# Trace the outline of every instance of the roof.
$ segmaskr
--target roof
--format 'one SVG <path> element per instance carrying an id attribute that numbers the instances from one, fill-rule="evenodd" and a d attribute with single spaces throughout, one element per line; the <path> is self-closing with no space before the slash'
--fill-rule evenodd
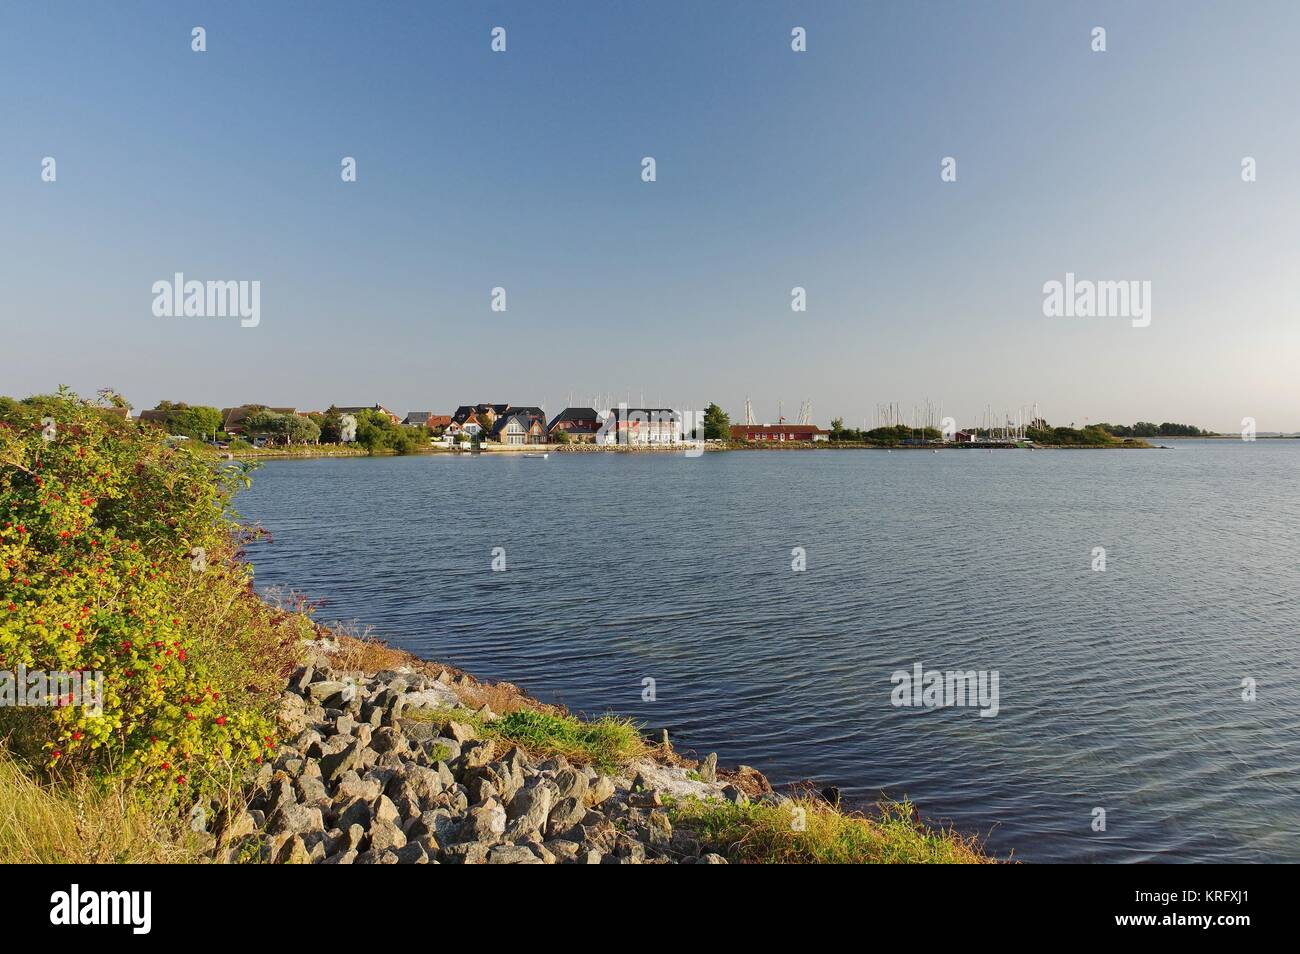
<path id="1" fill-rule="evenodd" d="M 490 410 L 494 416 L 500 416 L 510 409 L 510 404 L 495 404 L 481 403 L 474 405 L 463 405 L 458 407 L 451 419 L 458 423 L 463 423 L 472 415 L 485 414 Z"/>
<path id="2" fill-rule="evenodd" d="M 155 409 L 141 410 L 136 417 L 140 421 L 164 423 L 170 411 Z"/>
<path id="3" fill-rule="evenodd" d="M 530 428 L 533 421 L 539 421 L 542 428 L 546 429 L 546 420 L 544 412 L 538 407 L 520 407 L 511 408 L 496 419 L 493 424 L 491 431 L 492 435 L 497 435 L 505 428 L 509 420 L 516 419 L 521 419 L 526 428 Z"/>
<path id="4" fill-rule="evenodd" d="M 432 414 L 432 411 L 410 411 L 403 420 L 402 424 L 413 425 L 427 425 Z"/>
<path id="5" fill-rule="evenodd" d="M 566 422 L 578 422 L 585 423 L 598 421 L 599 415 L 595 409 L 583 407 L 567 407 L 552 420 L 549 425 L 552 429 L 557 423 Z"/>

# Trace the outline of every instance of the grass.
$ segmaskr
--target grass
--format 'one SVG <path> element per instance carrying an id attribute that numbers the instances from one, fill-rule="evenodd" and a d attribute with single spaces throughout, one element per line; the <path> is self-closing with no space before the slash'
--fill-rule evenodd
<path id="1" fill-rule="evenodd" d="M 96 785 L 83 775 L 66 787 L 38 784 L 33 773 L 0 752 L 0 864 L 198 863 L 205 861 L 183 818 L 178 818 L 175 810 L 154 809 L 123 780 Z"/>
<path id="2" fill-rule="evenodd" d="M 818 799 L 801 798 L 779 805 L 752 803 L 741 805 L 721 801 L 690 799 L 673 803 L 668 809 L 674 826 L 692 831 L 707 849 L 742 863 L 853 864 L 896 863 L 991 863 L 974 840 L 947 830 L 930 830 L 913 821 L 913 808 L 908 802 L 891 802 L 880 805 L 878 817 L 838 811 Z"/>
<path id="3" fill-rule="evenodd" d="M 608 774 L 649 750 L 636 724 L 629 720 L 607 715 L 593 722 L 585 722 L 573 716 L 521 709 L 489 722 L 471 711 L 441 708 L 406 711 L 404 717 L 434 721 L 443 725 L 452 720 L 472 726 L 480 737 L 516 745 L 534 757 L 564 756 L 568 760 L 592 766 Z"/>

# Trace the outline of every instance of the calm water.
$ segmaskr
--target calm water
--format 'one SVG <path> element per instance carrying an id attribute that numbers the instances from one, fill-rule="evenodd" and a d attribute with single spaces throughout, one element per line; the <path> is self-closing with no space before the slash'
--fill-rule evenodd
<path id="1" fill-rule="evenodd" d="M 589 713 L 613 710 L 670 730 L 676 745 L 765 770 L 775 783 L 807 779 L 839 785 L 849 800 L 909 795 L 927 818 L 985 836 L 991 851 L 1033 861 L 1300 861 L 1300 571 L 1300 443 L 1180 442 L 1166 451 L 726 453 L 694 459 L 662 455 L 552 455 L 547 461 L 491 456 L 271 461 L 258 472 L 239 509 L 274 534 L 250 552 L 260 586 L 287 586 L 324 600 L 322 619 L 361 620 L 396 645 Z M 892 706 L 890 674 L 920 661 L 926 668 L 999 671 L 1000 713 L 985 719 L 975 708 L 913 709 Z M 791 572 L 791 549 L 806 549 L 807 572 Z M 506 548 L 507 572 L 491 571 L 493 547 Z M 1091 570 L 1095 546 L 1107 548 L 1107 570 Z M 1245 677 L 1257 679 L 1257 701 L 1241 701 Z M 1095 806 L 1107 810 L 1105 832 L 1090 830 Z M 645 677 L 656 679 L 657 701 L 641 701 Z"/>

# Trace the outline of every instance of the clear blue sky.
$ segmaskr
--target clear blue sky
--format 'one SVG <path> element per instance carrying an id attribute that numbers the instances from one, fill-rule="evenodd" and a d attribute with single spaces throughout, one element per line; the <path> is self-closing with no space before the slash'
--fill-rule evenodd
<path id="1" fill-rule="evenodd" d="M 164 398 L 219 405 L 256 401 L 308 408 L 379 401 L 400 412 L 484 401 L 560 406 L 604 391 L 691 408 L 715 400 L 737 415 L 748 393 L 761 420 L 811 398 L 817 419 L 860 421 L 876 403 L 933 401 L 966 423 L 983 408 L 1038 403 L 1052 422 L 1178 420 L 1234 431 L 1248 414 L 1264 429 L 1300 429 L 1297 246 L 1300 169 L 1300 3 L 810 3 L 7 3 L 0 10 L 0 394 L 116 386 L 141 408 Z M 1084 278 L 1152 281 L 1152 325 L 1138 330 L 1122 319 L 1045 319 L 1041 285 L 1070 271 Z M 260 280 L 262 323 L 153 317 L 151 285 L 179 270 L 190 278 Z M 341 157 L 357 157 L 359 182 L 340 181 Z M 490 288 L 507 288 L 508 312 L 489 311 Z M 789 310 L 793 285 L 808 289 L 808 312 Z M 507 28 L 508 52 L 491 53 L 489 30 Z M 808 29 L 808 53 L 789 50 L 794 25 Z M 1241 182 L 1241 157 L 1257 158 L 1258 182 Z M 192 26 L 206 27 L 208 52 L 190 51 Z M 1106 27 L 1108 52 L 1090 51 L 1090 29 Z M 658 182 L 641 182 L 640 159 L 657 158 Z M 939 163 L 957 157 L 958 182 L 940 182 Z M 41 182 L 42 157 L 56 157 L 58 182 Z"/>

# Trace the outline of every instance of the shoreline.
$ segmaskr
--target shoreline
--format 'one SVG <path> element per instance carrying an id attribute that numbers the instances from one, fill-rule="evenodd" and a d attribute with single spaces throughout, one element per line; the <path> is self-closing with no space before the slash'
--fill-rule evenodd
<path id="1" fill-rule="evenodd" d="M 676 753 L 665 729 L 657 740 L 643 738 L 633 724 L 615 715 L 584 723 L 562 706 L 543 704 L 513 684 L 481 682 L 468 674 L 373 640 L 361 640 L 319 627 L 322 637 L 309 642 L 280 699 L 277 720 L 283 737 L 274 760 L 262 763 L 250 781 L 247 808 L 227 818 L 207 847 L 214 862 L 257 861 L 290 864 L 557 864 L 697 864 L 880 861 L 990 863 L 974 839 L 926 827 L 909 803 L 881 803 L 875 816 L 842 811 L 809 785 L 776 792 L 762 773 L 748 766 L 720 767 L 714 752 L 699 761 Z"/>
<path id="2" fill-rule="evenodd" d="M 398 454 L 392 451 L 371 452 L 341 448 L 328 450 L 249 452 L 221 452 L 224 459 L 251 461 L 267 459 L 309 459 L 447 455 L 460 456 L 512 456 L 530 454 L 686 454 L 683 446 L 647 445 L 541 444 L 535 445 L 484 447 L 478 452 L 440 447 L 422 448 L 406 454 Z M 788 442 L 706 445 L 701 453 L 771 451 L 793 452 L 802 451 L 824 452 L 829 451 L 939 452 L 1018 451 L 1128 450 L 1171 449 L 1142 440 L 1109 444 L 1038 444 L 1028 447 L 1001 445 L 964 444 L 895 446 L 842 442 Z M 1201 440 L 1201 438 L 1167 438 L 1171 440 Z"/>

